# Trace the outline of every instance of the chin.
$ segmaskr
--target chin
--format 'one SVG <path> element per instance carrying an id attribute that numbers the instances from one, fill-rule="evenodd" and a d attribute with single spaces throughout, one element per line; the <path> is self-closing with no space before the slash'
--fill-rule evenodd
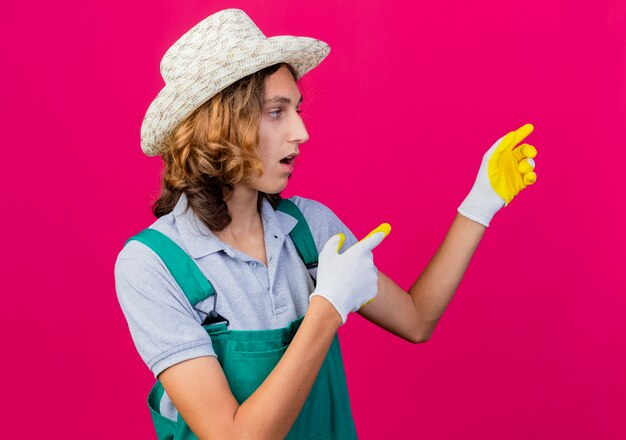
<path id="1" fill-rule="evenodd" d="M 286 179 L 287 180 L 281 179 L 282 184 L 275 185 L 271 185 L 269 181 L 267 185 L 256 185 L 256 189 L 266 194 L 277 194 L 285 190 L 288 184 L 289 179 L 291 179 L 292 174 L 289 174 Z"/>

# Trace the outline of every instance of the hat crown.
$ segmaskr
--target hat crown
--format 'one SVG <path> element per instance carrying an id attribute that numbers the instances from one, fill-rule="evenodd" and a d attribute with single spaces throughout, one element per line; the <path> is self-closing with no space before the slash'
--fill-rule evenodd
<path id="1" fill-rule="evenodd" d="M 160 66 L 161 74 L 166 84 L 183 75 L 190 70 L 196 70 L 198 64 L 210 60 L 216 64 L 227 63 L 228 53 L 236 50 L 250 47 L 250 40 L 263 40 L 267 38 L 246 13 L 239 9 L 227 9 L 216 13 L 204 19 L 178 39 L 166 52 L 163 57 Z"/>

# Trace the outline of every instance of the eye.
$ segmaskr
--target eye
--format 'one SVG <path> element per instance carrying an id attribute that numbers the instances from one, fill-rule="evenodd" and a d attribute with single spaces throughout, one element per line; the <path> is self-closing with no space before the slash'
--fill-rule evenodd
<path id="1" fill-rule="evenodd" d="M 273 118 L 279 118 L 282 113 L 282 109 L 277 109 L 279 110 L 273 110 L 269 112 L 269 115 Z"/>

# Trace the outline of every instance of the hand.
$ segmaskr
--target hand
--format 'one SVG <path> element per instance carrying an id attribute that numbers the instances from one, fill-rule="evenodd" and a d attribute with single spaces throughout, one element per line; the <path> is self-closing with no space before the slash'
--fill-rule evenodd
<path id="1" fill-rule="evenodd" d="M 341 254 L 338 253 L 345 239 L 344 235 L 340 233 L 333 236 L 326 242 L 319 256 L 316 287 L 309 297 L 309 302 L 313 296 L 321 296 L 330 302 L 341 316 L 342 325 L 346 322 L 348 314 L 357 310 L 364 304 L 372 301 L 378 292 L 378 274 L 373 262 L 373 255 L 372 251 L 389 233 L 391 228 L 388 223 L 383 223 L 364 238 Z"/>
<path id="2" fill-rule="evenodd" d="M 514 131 L 510 132 L 499 140 L 485 153 L 475 182 L 470 192 L 458 209 L 459 213 L 488 227 L 491 220 L 497 211 L 508 204 L 521 190 L 534 183 L 537 177 L 534 171 L 535 163 L 533 159 L 537 154 L 537 150 L 531 145 L 525 143 L 516 148 L 514 148 L 534 130 L 533 124 L 527 124 Z"/>

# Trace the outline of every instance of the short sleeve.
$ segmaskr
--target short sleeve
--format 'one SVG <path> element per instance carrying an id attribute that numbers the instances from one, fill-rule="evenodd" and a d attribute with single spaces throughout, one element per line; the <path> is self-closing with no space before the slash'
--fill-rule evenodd
<path id="1" fill-rule="evenodd" d="M 140 356 L 156 377 L 165 369 L 180 362 L 202 356 L 216 356 L 212 346 L 210 337 L 202 327 L 199 316 L 189 303 L 182 291 L 156 253 L 140 242 L 130 241 L 117 257 L 114 272 L 117 297 L 127 322 L 133 341 Z"/>
<path id="2" fill-rule="evenodd" d="M 330 237 L 339 233 L 343 233 L 345 237 L 345 241 L 341 249 L 342 252 L 358 242 L 355 236 L 352 232 L 339 218 L 332 210 L 320 202 L 302 197 L 294 196 L 289 199 L 296 204 L 303 214 L 308 223 L 314 238 L 318 252 L 320 252 Z"/>

